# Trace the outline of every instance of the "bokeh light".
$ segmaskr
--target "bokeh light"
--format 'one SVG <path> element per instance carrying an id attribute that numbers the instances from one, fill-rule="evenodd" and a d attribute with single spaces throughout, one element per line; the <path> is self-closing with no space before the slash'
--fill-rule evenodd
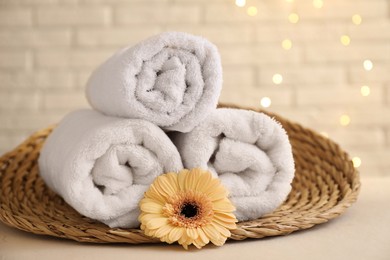
<path id="1" fill-rule="evenodd" d="M 366 96 L 370 95 L 370 87 L 366 85 L 365 85 L 361 87 L 361 95 L 366 97 Z"/>
<path id="2" fill-rule="evenodd" d="M 286 50 L 290 50 L 292 47 L 292 41 L 290 39 L 286 39 L 282 41 L 282 48 Z"/>
<path id="3" fill-rule="evenodd" d="M 263 97 L 260 102 L 261 106 L 266 108 L 269 107 L 270 107 L 271 103 L 272 103 L 270 98 L 268 97 Z"/>
<path id="4" fill-rule="evenodd" d="M 256 16 L 258 12 L 257 8 L 254 6 L 250 6 L 249 8 L 248 6 L 247 13 L 249 16 Z"/>
<path id="5" fill-rule="evenodd" d="M 358 14 L 356 14 L 352 16 L 352 22 L 356 25 L 360 25 L 362 22 L 362 17 Z"/>
<path id="6" fill-rule="evenodd" d="M 353 157 L 352 159 L 353 165 L 356 169 L 357 168 L 361 166 L 362 162 L 360 158 L 358 157 Z"/>
<path id="7" fill-rule="evenodd" d="M 276 73 L 276 74 L 273 75 L 272 79 L 273 83 L 278 85 L 282 83 L 283 82 L 283 78 L 281 74 Z"/>
<path id="8" fill-rule="evenodd" d="M 346 35 L 342 35 L 340 38 L 341 43 L 345 46 L 348 46 L 349 45 L 351 40 L 350 41 L 350 37 Z"/>
<path id="9" fill-rule="evenodd" d="M 367 71 L 371 71 L 373 69 L 373 65 L 372 61 L 367 59 L 368 60 L 364 60 L 363 65 L 364 69 Z"/>
<path id="10" fill-rule="evenodd" d="M 235 3 L 238 7 L 244 7 L 246 4 L 246 0 L 236 0 Z"/>
<path id="11" fill-rule="evenodd" d="M 322 8 L 324 3 L 323 0 L 313 0 L 313 5 L 314 7 L 319 9 Z"/>
<path id="12" fill-rule="evenodd" d="M 344 126 L 348 126 L 350 124 L 351 120 L 349 116 L 344 114 L 344 115 L 341 116 L 339 120 L 341 125 Z"/>
<path id="13" fill-rule="evenodd" d="M 290 22 L 295 24 L 298 23 L 299 19 L 299 15 L 296 13 L 291 13 L 288 17 L 288 19 Z"/>
<path id="14" fill-rule="evenodd" d="M 322 131 L 322 132 L 319 133 L 324 137 L 328 138 L 329 136 L 327 132 Z"/>

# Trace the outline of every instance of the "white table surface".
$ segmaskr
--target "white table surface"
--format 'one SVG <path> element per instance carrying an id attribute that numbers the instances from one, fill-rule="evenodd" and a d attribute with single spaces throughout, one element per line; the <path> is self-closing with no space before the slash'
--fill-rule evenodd
<path id="1" fill-rule="evenodd" d="M 286 236 L 254 240 L 236 241 L 229 242 L 222 247 L 217 247 L 209 245 L 201 250 L 194 248 L 186 251 L 177 245 L 154 244 L 150 245 L 130 245 L 126 244 L 116 245 L 85 244 L 68 240 L 36 235 L 17 230 L 0 223 L 0 260 L 17 259 L 53 259 L 57 260 L 66 259 L 81 259 L 85 260 L 114 259 L 168 259 L 172 260 L 181 259 L 187 260 L 194 259 L 254 259 L 258 260 L 273 259 L 306 259 L 315 260 L 328 259 L 335 260 L 340 259 L 345 260 L 349 259 L 358 260 L 390 260 L 390 177 L 385 178 L 362 178 L 362 189 L 357 202 L 341 216 L 329 222 L 304 231 L 296 232 Z"/>

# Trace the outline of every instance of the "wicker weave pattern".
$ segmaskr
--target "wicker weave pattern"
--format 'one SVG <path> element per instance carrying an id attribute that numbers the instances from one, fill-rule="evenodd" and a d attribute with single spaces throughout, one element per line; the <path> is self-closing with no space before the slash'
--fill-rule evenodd
<path id="1" fill-rule="evenodd" d="M 336 144 L 330 140 L 308 129 L 277 116 L 270 114 L 280 121 L 288 133 L 292 145 L 296 167 L 296 175 L 293 182 L 293 189 L 288 198 L 282 206 L 274 212 L 256 220 L 239 223 L 237 229 L 232 232 L 231 240 L 242 240 L 248 238 L 260 238 L 270 236 L 285 235 L 295 231 L 309 228 L 317 224 L 323 223 L 340 215 L 356 200 L 360 187 L 359 176 L 347 154 Z M 140 229 L 112 229 L 102 224 L 80 215 L 68 205 L 59 197 L 46 187 L 38 172 L 37 158 L 45 138 L 49 135 L 53 127 L 49 127 L 34 134 L 12 151 L 0 157 L 0 184 L 1 188 L 0 205 L 0 220 L 9 225 L 29 232 L 71 239 L 82 242 L 109 243 L 141 243 L 160 242 L 145 236 Z M 228 107 L 238 107 L 232 105 Z"/>

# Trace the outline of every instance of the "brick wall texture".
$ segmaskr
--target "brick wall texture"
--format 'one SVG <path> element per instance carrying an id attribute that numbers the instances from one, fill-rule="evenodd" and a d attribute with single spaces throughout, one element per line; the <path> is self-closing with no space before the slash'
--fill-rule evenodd
<path id="1" fill-rule="evenodd" d="M 168 30 L 185 31 L 207 37 L 219 47 L 224 70 L 224 84 L 221 100 L 260 108 L 262 98 L 267 97 L 271 99 L 271 104 L 267 109 L 325 134 L 338 143 L 353 157 L 359 157 L 361 161 L 360 171 L 362 175 L 379 176 L 390 175 L 390 0 L 275 0 L 247 1 L 244 7 L 237 6 L 234 0 L 0 0 L 0 153 L 10 150 L 34 131 L 59 121 L 66 114 L 72 110 L 88 106 L 84 93 L 84 86 L 92 70 L 119 48 L 139 41 L 151 35 Z M 348 115 L 350 122 L 346 127 L 340 124 L 341 115 Z M 361 86 L 369 86 L 370 93 L 364 97 L 361 92 Z M 283 81 L 274 83 L 275 74 L 280 74 Z M 364 67 L 364 60 L 372 61 L 373 67 Z M 293 21 L 291 13 L 298 14 L 298 21 Z"/>

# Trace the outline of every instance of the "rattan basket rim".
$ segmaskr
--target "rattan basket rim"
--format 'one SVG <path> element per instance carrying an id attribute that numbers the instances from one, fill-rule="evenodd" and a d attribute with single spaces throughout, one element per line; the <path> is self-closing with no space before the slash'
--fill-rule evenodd
<path id="1" fill-rule="evenodd" d="M 220 106 L 234 108 L 249 109 L 260 112 L 265 112 L 279 121 L 287 131 L 292 145 L 296 167 L 296 175 L 294 179 L 292 192 L 282 206 L 272 213 L 266 215 L 259 219 L 238 223 L 237 229 L 232 231 L 231 240 L 242 240 L 248 238 L 261 238 L 271 236 L 286 235 L 292 232 L 309 228 L 315 225 L 326 222 L 342 214 L 350 205 L 356 201 L 360 188 L 359 173 L 354 167 L 347 153 L 340 148 L 336 143 L 312 130 L 290 121 L 278 115 L 256 109 L 229 104 Z M 0 204 L 0 220 L 8 225 L 28 232 L 70 239 L 82 242 L 107 243 L 130 243 L 134 244 L 160 242 L 147 236 L 140 229 L 113 229 L 78 214 L 60 198 L 47 188 L 39 176 L 37 162 L 39 151 L 45 139 L 50 133 L 54 126 L 50 126 L 33 134 L 13 150 L 0 157 L 0 185 L 1 189 Z"/>

